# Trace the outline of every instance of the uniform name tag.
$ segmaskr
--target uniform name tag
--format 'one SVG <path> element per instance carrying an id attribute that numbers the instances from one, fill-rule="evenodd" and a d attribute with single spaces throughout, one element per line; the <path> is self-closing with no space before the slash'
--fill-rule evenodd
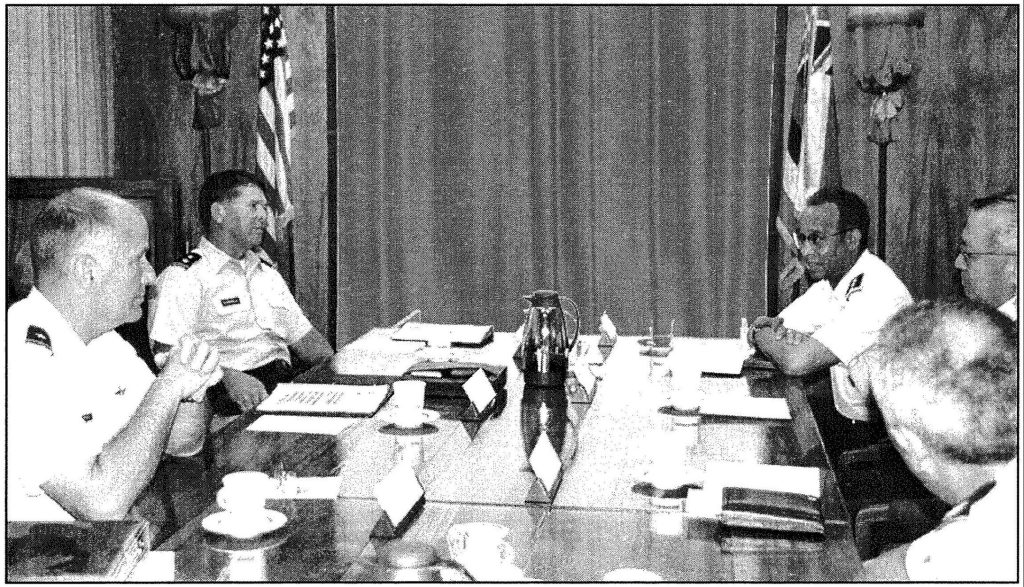
<path id="1" fill-rule="evenodd" d="M 221 302 L 222 306 L 227 307 L 233 306 L 242 304 L 239 297 L 233 297 L 231 298 L 222 299 Z"/>

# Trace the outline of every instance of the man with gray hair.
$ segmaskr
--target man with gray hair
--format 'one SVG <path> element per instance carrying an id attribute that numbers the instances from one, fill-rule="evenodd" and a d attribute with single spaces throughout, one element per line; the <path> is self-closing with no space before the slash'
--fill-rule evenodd
<path id="1" fill-rule="evenodd" d="M 147 222 L 136 207 L 109 192 L 81 187 L 57 196 L 34 218 L 29 235 L 35 283 L 27 298 L 12 305 L 7 311 L 8 451 L 7 519 L 11 520 L 50 521 L 123 519 L 152 477 L 163 454 L 186 453 L 201 445 L 205 434 L 205 389 L 219 378 L 218 355 L 207 344 L 188 336 L 177 341 L 161 373 L 155 377 L 131 346 L 113 330 L 118 325 L 139 320 L 147 286 L 155 278 L 147 257 L 149 239 Z"/>
<path id="2" fill-rule="evenodd" d="M 1018 357 L 1016 325 L 1005 316 L 981 303 L 966 300 L 954 302 L 922 301 L 900 311 L 883 327 L 874 352 L 875 359 L 871 377 L 874 393 L 892 441 L 913 473 L 933 493 L 948 504 L 955 504 L 935 530 L 908 544 L 889 551 L 865 563 L 865 579 L 878 580 L 955 581 L 1015 581 L 1018 575 L 1017 549 Z"/>

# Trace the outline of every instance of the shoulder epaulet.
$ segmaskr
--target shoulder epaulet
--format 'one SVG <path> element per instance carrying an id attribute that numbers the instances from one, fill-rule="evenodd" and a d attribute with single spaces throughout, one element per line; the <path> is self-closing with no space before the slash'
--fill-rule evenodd
<path id="1" fill-rule="evenodd" d="M 261 257 L 260 258 L 261 263 L 270 267 L 272 268 L 276 267 L 274 263 L 268 259 Z"/>
<path id="2" fill-rule="evenodd" d="M 270 257 L 264 249 L 260 248 L 255 248 L 253 251 L 257 256 L 262 264 L 272 268 L 276 269 L 276 264 Z"/>
<path id="3" fill-rule="evenodd" d="M 50 351 L 52 354 L 52 345 L 50 337 L 46 330 L 40 327 L 33 325 L 28 325 L 25 342 L 43 347 Z"/>
<path id="4" fill-rule="evenodd" d="M 862 273 L 854 277 L 851 281 L 846 292 L 845 296 L 848 301 L 850 296 L 854 293 L 863 289 L 863 282 L 864 274 Z"/>
<path id="5" fill-rule="evenodd" d="M 190 252 L 181 258 L 172 263 L 172 266 L 179 266 L 188 269 L 199 260 L 201 259 L 201 254 L 194 252 Z"/>

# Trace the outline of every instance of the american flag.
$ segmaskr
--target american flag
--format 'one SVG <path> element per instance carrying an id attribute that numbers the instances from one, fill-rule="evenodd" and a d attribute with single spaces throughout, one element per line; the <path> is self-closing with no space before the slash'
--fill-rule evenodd
<path id="1" fill-rule="evenodd" d="M 806 200 L 821 186 L 841 184 L 838 152 L 837 125 L 834 93 L 832 89 L 832 64 L 831 25 L 825 10 L 810 6 L 806 11 L 805 32 L 801 52 L 801 58 L 795 82 L 784 167 L 784 190 L 798 212 L 804 209 Z"/>
<path id="2" fill-rule="evenodd" d="M 283 240 L 285 228 L 295 215 L 289 194 L 289 174 L 291 159 L 291 115 L 294 109 L 291 69 L 287 53 L 287 43 L 279 6 L 264 6 L 260 21 L 260 52 L 258 90 L 260 112 L 257 118 L 257 155 L 259 171 L 274 190 L 268 197 L 276 216 L 271 215 L 268 231 L 278 244 Z"/>

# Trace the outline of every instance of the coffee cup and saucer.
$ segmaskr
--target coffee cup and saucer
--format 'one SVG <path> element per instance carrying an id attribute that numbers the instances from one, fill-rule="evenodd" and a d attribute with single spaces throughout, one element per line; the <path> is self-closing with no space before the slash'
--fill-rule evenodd
<path id="1" fill-rule="evenodd" d="M 424 409 L 425 395 L 425 382 L 418 380 L 401 380 L 392 383 L 393 397 L 388 410 L 383 411 L 380 415 L 381 419 L 395 428 L 406 430 L 411 430 L 421 428 L 439 419 L 440 415 L 437 411 Z"/>
<path id="2" fill-rule="evenodd" d="M 222 488 L 217 492 L 217 505 L 223 509 L 203 518 L 202 525 L 204 529 L 215 534 L 241 539 L 252 539 L 279 529 L 287 523 L 287 516 L 279 511 L 266 508 L 266 501 L 271 496 L 273 487 L 270 478 L 265 473 L 253 471 L 239 471 L 224 476 Z"/>

